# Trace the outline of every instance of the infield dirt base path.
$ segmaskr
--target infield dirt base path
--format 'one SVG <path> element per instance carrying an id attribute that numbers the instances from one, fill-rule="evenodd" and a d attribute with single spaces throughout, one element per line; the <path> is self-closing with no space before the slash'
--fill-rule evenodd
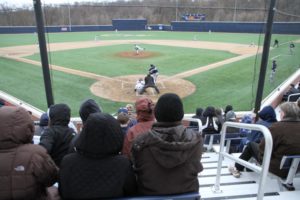
<path id="1" fill-rule="evenodd" d="M 160 75 L 158 76 L 157 85 L 160 90 L 160 95 L 169 92 L 177 93 L 180 97 L 184 97 L 193 93 L 196 89 L 195 85 L 188 81 L 183 79 L 184 78 L 200 73 L 207 70 L 219 67 L 223 65 L 235 62 L 246 58 L 252 56 L 261 51 L 260 47 L 240 44 L 194 41 L 161 40 L 115 40 L 111 41 L 95 41 L 77 42 L 57 43 L 53 43 L 48 46 L 48 50 L 55 51 L 84 48 L 125 44 L 150 44 L 170 46 L 195 48 L 228 51 L 232 53 L 238 54 L 238 56 L 187 71 L 169 77 Z M 51 65 L 52 69 L 96 80 L 96 81 L 90 88 L 91 92 L 97 96 L 114 101 L 123 102 L 134 102 L 140 96 L 134 92 L 134 87 L 136 82 L 139 78 L 143 78 L 146 74 L 136 75 L 129 75 L 112 78 L 92 73 L 63 67 L 55 65 Z M 19 61 L 41 66 L 40 62 L 35 61 L 24 58 L 26 56 L 39 52 L 38 45 L 27 45 L 25 46 L 17 46 L 0 48 L 0 56 L 5 57 Z M 157 101 L 158 97 L 153 90 L 149 89 L 143 96 L 149 96 L 153 101 Z M 152 55 L 144 55 L 142 51 L 137 59 L 141 59 Z M 120 56 L 124 56 L 125 52 Z M 129 56 L 132 56 L 128 53 Z"/>

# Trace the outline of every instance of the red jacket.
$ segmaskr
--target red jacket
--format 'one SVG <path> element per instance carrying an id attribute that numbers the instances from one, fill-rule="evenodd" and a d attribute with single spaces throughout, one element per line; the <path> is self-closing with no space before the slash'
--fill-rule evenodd
<path id="1" fill-rule="evenodd" d="M 129 159 L 131 156 L 131 149 L 133 141 L 136 137 L 144 133 L 149 131 L 151 128 L 154 121 L 148 121 L 144 122 L 139 122 L 134 126 L 129 129 L 124 139 L 123 149 L 122 150 L 122 154 L 127 156 Z"/>

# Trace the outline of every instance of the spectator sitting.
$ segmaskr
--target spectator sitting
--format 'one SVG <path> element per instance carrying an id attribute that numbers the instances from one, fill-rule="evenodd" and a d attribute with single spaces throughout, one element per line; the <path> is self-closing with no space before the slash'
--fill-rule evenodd
<path id="1" fill-rule="evenodd" d="M 237 152 L 242 152 L 244 147 L 244 145 L 243 141 L 246 141 L 248 136 L 251 134 L 251 130 L 250 129 L 240 128 L 240 137 L 244 137 L 243 138 L 240 142 L 240 144 L 237 150 Z M 241 123 L 252 124 L 252 115 L 250 114 L 245 114 L 241 120 L 240 123 L 241 121 Z"/>
<path id="2" fill-rule="evenodd" d="M 116 119 L 109 114 L 101 113 L 94 113 L 89 115 L 88 119 L 86 121 L 81 134 L 79 136 L 75 144 L 76 152 L 65 156 L 62 161 L 60 171 L 59 190 L 62 198 L 67 199 L 111 199 L 136 194 L 136 182 L 134 173 L 129 159 L 119 153 L 122 147 L 124 135 Z"/>
<path id="3" fill-rule="evenodd" d="M 92 99 L 88 99 L 84 101 L 83 101 L 80 107 L 79 112 L 80 117 L 82 121 L 83 125 L 83 127 L 85 123 L 90 114 L 95 113 L 100 113 L 102 112 L 102 108 Z"/>
<path id="4" fill-rule="evenodd" d="M 137 121 L 135 117 L 133 117 L 133 114 L 131 114 L 131 116 L 130 117 L 129 112 L 127 108 L 127 107 L 123 107 L 119 108 L 119 109 L 117 113 L 118 115 L 123 112 L 124 113 L 128 114 L 130 121 L 129 119 L 128 125 L 128 129 L 135 125 L 136 123 L 137 125 Z M 131 105 L 129 107 L 131 106 L 132 107 L 132 105 L 130 104 L 127 105 Z M 133 108 L 131 108 L 129 109 L 133 110 Z M 132 113 L 132 111 L 130 112 Z"/>
<path id="5" fill-rule="evenodd" d="M 34 135 L 40 136 L 44 133 L 43 132 L 48 126 L 49 119 L 47 113 L 43 113 L 40 118 L 39 124 L 40 125 L 36 126 L 35 130 Z"/>
<path id="6" fill-rule="evenodd" d="M 259 119 L 256 123 L 257 124 L 262 125 L 268 128 L 273 124 L 271 123 L 277 122 L 276 115 L 276 114 L 272 106 L 266 106 L 258 113 Z M 242 151 L 245 145 L 246 145 L 250 142 L 253 142 L 260 143 L 262 138 L 263 138 L 263 134 L 259 131 L 255 130 L 252 130 L 250 134 L 249 133 L 246 139 L 241 140 L 241 143 L 239 148 L 239 152 L 243 152 Z"/>
<path id="7" fill-rule="evenodd" d="M 290 84 L 290 88 L 283 96 L 282 101 L 287 101 L 289 96 L 289 95 L 293 94 L 300 93 L 300 90 L 295 88 L 295 85 L 294 84 Z"/>
<path id="8" fill-rule="evenodd" d="M 135 120 L 136 120 L 136 114 L 134 110 L 134 108 L 132 104 L 127 104 L 126 107 L 127 111 L 128 109 L 128 114 L 130 118 L 130 119 Z"/>
<path id="9" fill-rule="evenodd" d="M 300 155 L 300 121 L 299 114 L 300 110 L 296 103 L 292 102 L 286 102 L 280 105 L 281 115 L 281 121 L 273 123 L 270 127 L 270 131 L 272 138 L 273 142 L 273 146 L 271 156 L 269 171 L 282 178 L 286 178 L 288 173 L 288 169 L 279 170 L 279 168 L 283 155 Z M 264 153 L 265 143 L 264 138 L 260 143 L 252 142 L 248 143 L 247 146 L 239 158 L 248 161 L 252 156 L 260 163 L 262 163 L 263 153 Z M 240 177 L 241 173 L 240 173 L 245 167 L 237 163 L 236 162 L 235 167 L 229 167 L 229 170 L 234 177 Z"/>
<path id="10" fill-rule="evenodd" d="M 131 158 L 131 154 L 130 156 L 132 144 L 133 141 L 137 136 L 150 130 L 154 121 L 154 104 L 150 98 L 144 97 L 139 99 L 138 99 L 135 104 L 137 115 L 137 124 L 131 127 L 128 131 L 126 136 L 125 137 L 122 151 L 123 155 L 125 155 L 129 158 Z"/>
<path id="11" fill-rule="evenodd" d="M 234 110 L 233 109 L 232 105 L 228 105 L 225 107 L 224 114 L 224 119 L 226 116 L 227 112 L 232 111 L 230 110 Z"/>
<path id="12" fill-rule="evenodd" d="M 202 149 L 203 147 L 202 138 L 200 134 L 183 126 L 181 121 L 184 115 L 183 105 L 181 100 L 178 95 L 171 93 L 166 93 L 159 98 L 157 104 L 156 104 L 154 113 L 157 121 L 148 132 L 137 137 L 134 141 L 132 148 L 133 163 L 135 168 L 138 182 L 138 188 L 139 194 L 146 195 L 161 195 L 176 194 L 190 192 L 198 192 L 199 190 L 198 175 L 203 169 L 201 162 Z"/>
<path id="13" fill-rule="evenodd" d="M 220 132 L 224 123 L 225 119 L 222 114 L 223 112 L 221 108 L 216 108 L 215 111 L 216 116 L 217 120 L 220 124 L 219 129 L 218 127 L 218 132 Z"/>
<path id="14" fill-rule="evenodd" d="M 62 159 L 68 152 L 70 144 L 75 134 L 73 129 L 68 127 L 68 126 L 70 119 L 71 112 L 69 107 L 65 104 L 56 104 L 49 107 L 49 128 L 45 129 L 40 139 L 40 145 L 46 148 L 47 151 L 50 155 L 58 167 L 60 166 L 60 163 Z"/>
<path id="15" fill-rule="evenodd" d="M 251 114 L 245 114 L 241 120 L 241 123 L 251 124 L 252 122 L 252 118 Z M 241 127 L 240 132 L 241 137 L 247 137 L 251 132 L 251 130 L 242 128 Z"/>
<path id="16" fill-rule="evenodd" d="M 202 108 L 198 108 L 197 107 L 196 112 L 194 116 L 191 117 L 195 119 L 203 120 L 203 114 L 202 116 L 203 112 L 203 109 Z M 198 127 L 198 123 L 196 122 L 191 121 L 189 125 L 190 126 L 194 127 Z"/>
<path id="17" fill-rule="evenodd" d="M 217 120 L 215 112 L 215 108 L 211 106 L 208 106 L 205 110 L 203 114 L 202 129 L 202 135 L 204 138 L 206 134 L 215 134 L 219 133 L 221 125 Z M 206 145 L 208 142 L 208 141 L 204 141 Z"/>
<path id="18" fill-rule="evenodd" d="M 93 113 L 100 113 L 102 112 L 102 108 L 92 99 L 87 99 L 82 102 L 79 110 L 79 114 L 82 121 L 82 127 L 84 127 L 86 121 L 89 115 Z M 75 143 L 79 136 L 79 134 L 76 134 L 74 138 L 72 139 L 68 152 L 70 153 L 75 151 L 74 147 L 75 145 Z"/>
<path id="19" fill-rule="evenodd" d="M 0 173 L 0 199 L 4 200 L 13 199 L 45 199 L 48 197 L 47 192 L 47 188 L 54 184 L 57 180 L 58 176 L 58 169 L 53 161 L 44 148 L 38 145 L 31 144 L 34 133 L 34 126 L 30 116 L 27 111 L 20 107 L 8 106 L 0 107 Z"/>
<path id="20" fill-rule="evenodd" d="M 240 130 L 239 128 L 231 127 L 227 127 L 226 132 L 226 138 L 239 138 L 240 136 Z M 239 140 L 232 140 L 230 144 L 229 154 L 230 153 L 234 153 L 238 152 L 238 149 L 240 142 Z M 227 122 L 237 122 L 237 120 L 235 112 L 232 110 L 231 110 L 227 112 L 225 120 Z"/>
<path id="21" fill-rule="evenodd" d="M 232 110 L 228 111 L 226 114 L 225 121 L 228 122 L 226 121 L 231 122 L 237 122 L 236 115 L 234 111 Z M 226 130 L 226 133 L 239 133 L 239 128 L 232 127 L 228 127 Z"/>
<path id="22" fill-rule="evenodd" d="M 129 125 L 128 124 L 130 121 L 129 115 L 126 113 L 122 112 L 118 114 L 117 119 L 117 120 L 120 124 L 120 126 L 124 135 L 126 135 L 129 128 Z"/>

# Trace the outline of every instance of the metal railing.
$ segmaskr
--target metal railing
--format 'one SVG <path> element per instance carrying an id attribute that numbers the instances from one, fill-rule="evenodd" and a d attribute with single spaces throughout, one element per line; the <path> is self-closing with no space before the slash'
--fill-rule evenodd
<path id="1" fill-rule="evenodd" d="M 222 191 L 220 188 L 220 177 L 223 158 L 225 157 L 234 161 L 256 172 L 261 174 L 259 182 L 258 192 L 257 195 L 257 199 L 259 200 L 263 199 L 264 195 L 264 190 L 266 183 L 270 161 L 273 143 L 271 134 L 270 132 L 265 126 L 253 124 L 249 124 L 232 122 L 225 122 L 223 125 L 221 132 L 220 150 L 219 155 L 217 173 L 215 185 L 213 187 L 213 191 L 216 193 L 221 193 Z M 226 132 L 227 127 L 243 128 L 247 129 L 260 131 L 263 133 L 265 141 L 265 147 L 263 157 L 263 161 L 261 166 L 257 166 L 239 158 L 235 157 L 224 151 L 224 148 Z"/>
<path id="2" fill-rule="evenodd" d="M 198 132 L 202 133 L 202 124 L 201 120 L 197 118 L 193 118 L 184 116 L 183 120 L 191 122 L 196 122 L 198 125 L 198 131 L 197 129 Z"/>

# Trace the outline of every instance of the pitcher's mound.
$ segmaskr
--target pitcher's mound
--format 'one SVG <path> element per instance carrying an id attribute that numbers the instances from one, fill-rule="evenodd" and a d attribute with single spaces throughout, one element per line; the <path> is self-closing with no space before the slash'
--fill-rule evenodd
<path id="1" fill-rule="evenodd" d="M 148 51 L 140 51 L 137 55 L 135 51 L 126 51 L 124 52 L 120 52 L 116 54 L 115 55 L 115 56 L 125 58 L 149 58 L 156 57 L 161 55 L 161 53 Z"/>
<path id="2" fill-rule="evenodd" d="M 127 76 L 123 76 L 105 79 L 99 81 L 94 83 L 90 88 L 91 92 L 97 96 L 114 101 L 121 102 L 130 102 L 135 103 L 136 99 L 142 96 L 146 96 L 150 98 L 156 102 L 160 95 L 167 93 L 174 93 L 178 94 L 181 98 L 185 97 L 194 93 L 196 88 L 195 85 L 190 82 L 189 81 L 177 78 L 169 78 L 165 76 L 159 76 L 157 82 L 157 86 L 160 91 L 160 94 L 156 94 L 154 90 L 148 90 L 142 95 L 137 94 L 134 90 L 135 84 L 138 79 L 143 77 L 146 75 L 131 75 Z"/>

